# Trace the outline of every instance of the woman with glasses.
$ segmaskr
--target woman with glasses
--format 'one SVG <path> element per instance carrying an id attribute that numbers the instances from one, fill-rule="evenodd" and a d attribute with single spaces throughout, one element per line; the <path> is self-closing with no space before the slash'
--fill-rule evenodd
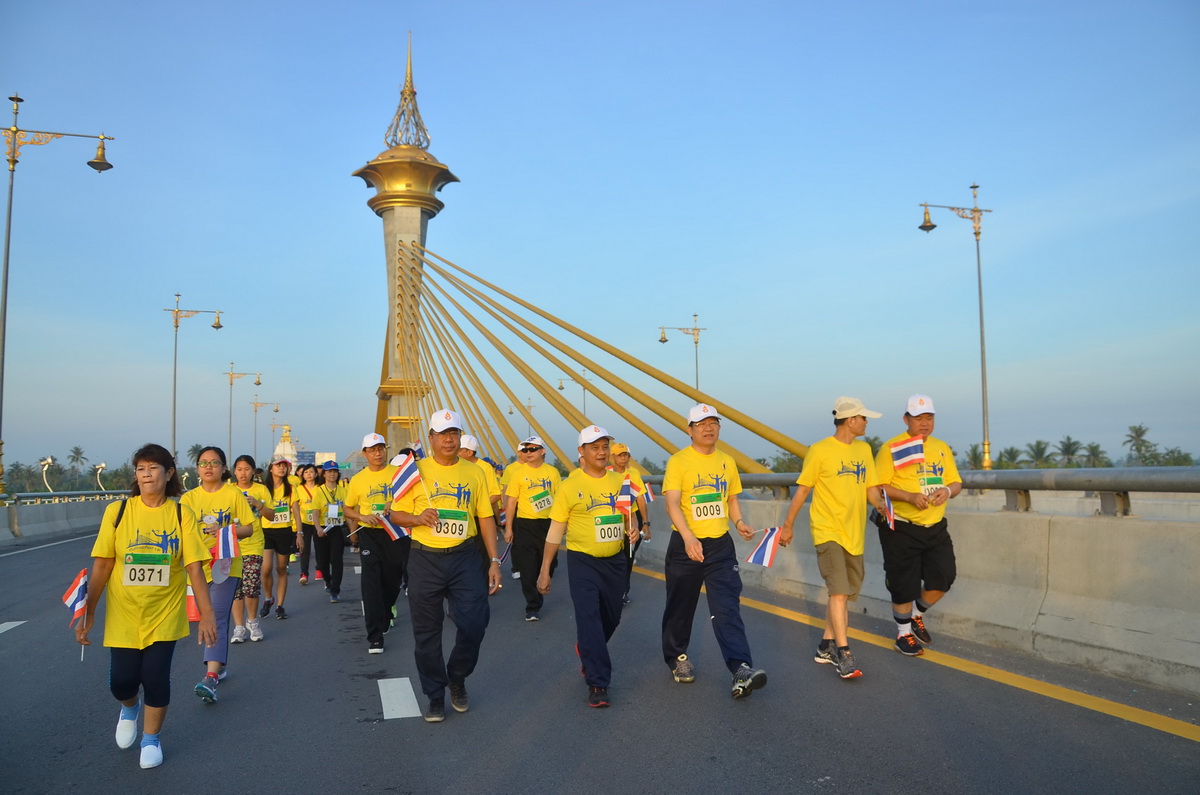
<path id="1" fill-rule="evenodd" d="M 261 515 L 271 495 L 262 484 L 254 480 L 257 470 L 255 459 L 248 455 L 241 455 L 235 460 L 234 475 L 237 487 L 246 499 L 255 517 L 252 534 L 241 543 L 243 567 L 242 576 L 234 595 L 233 608 L 234 628 L 230 643 L 243 643 L 248 637 L 251 642 L 261 642 L 263 635 L 257 615 L 261 590 L 261 577 L 264 549 L 264 537 L 261 524 Z"/>

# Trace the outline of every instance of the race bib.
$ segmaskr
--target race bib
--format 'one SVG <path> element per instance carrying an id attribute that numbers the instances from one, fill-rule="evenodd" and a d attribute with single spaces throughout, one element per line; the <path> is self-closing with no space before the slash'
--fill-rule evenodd
<path id="1" fill-rule="evenodd" d="M 727 519 L 726 505 L 722 494 L 718 492 L 694 495 L 690 499 L 692 516 L 692 520 L 697 522 L 712 519 Z"/>
<path id="2" fill-rule="evenodd" d="M 140 554 L 130 553 L 125 556 L 124 584 L 128 586 L 151 587 L 169 586 L 170 582 L 170 567 L 171 559 L 169 554 Z"/>
<path id="3" fill-rule="evenodd" d="M 595 516 L 594 521 L 597 543 L 607 543 L 621 540 L 624 536 L 624 517 L 619 514 Z"/>
<path id="4" fill-rule="evenodd" d="M 935 492 L 944 488 L 943 478 L 939 476 L 930 476 L 926 477 L 921 477 L 919 480 L 921 491 L 926 497 L 931 497 Z"/>
<path id="5" fill-rule="evenodd" d="M 291 524 L 291 518 L 290 509 L 286 510 L 276 510 L 274 513 L 274 518 L 272 521 L 277 524 Z"/>
<path id="6" fill-rule="evenodd" d="M 469 522 L 469 515 L 465 511 L 450 509 L 437 509 L 439 520 L 436 527 L 432 528 L 434 535 L 459 539 L 466 538 Z"/>
<path id="7" fill-rule="evenodd" d="M 313 524 L 313 513 L 312 509 L 305 510 L 305 524 Z"/>
<path id="8" fill-rule="evenodd" d="M 529 497 L 529 502 L 535 512 L 542 512 L 549 509 L 553 505 L 553 500 L 552 496 L 548 490 L 544 490 Z"/>
<path id="9" fill-rule="evenodd" d="M 327 506 L 327 523 L 335 525 L 342 523 L 342 507 L 340 503 L 334 503 Z"/>

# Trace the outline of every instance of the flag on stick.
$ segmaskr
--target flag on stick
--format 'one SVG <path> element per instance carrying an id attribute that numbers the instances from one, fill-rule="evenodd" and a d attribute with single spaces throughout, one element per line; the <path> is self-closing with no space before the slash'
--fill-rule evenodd
<path id="1" fill-rule="evenodd" d="M 914 464 L 924 462 L 923 436 L 916 436 L 889 444 L 894 469 L 899 469 Z"/>
<path id="2" fill-rule="evenodd" d="M 423 445 L 419 440 L 412 445 L 412 447 L 416 459 L 418 460 L 422 459 L 426 457 L 425 453 L 423 449 Z"/>
<path id="3" fill-rule="evenodd" d="M 501 565 L 508 560 L 511 552 L 512 546 L 510 542 L 506 547 L 500 558 Z"/>
<path id="4" fill-rule="evenodd" d="M 656 498 L 655 497 L 650 483 L 645 483 L 645 497 L 648 502 L 654 502 Z"/>
<path id="5" fill-rule="evenodd" d="M 79 573 L 63 595 L 63 602 L 73 613 L 69 626 L 73 628 L 76 621 L 83 617 L 86 609 L 88 584 L 88 571 L 85 567 Z"/>
<path id="6" fill-rule="evenodd" d="M 241 557 L 239 540 L 236 533 L 236 526 L 231 525 L 222 527 L 217 531 L 216 556 L 217 560 L 231 559 Z"/>
<path id="7" fill-rule="evenodd" d="M 885 508 L 885 516 L 889 529 L 895 531 L 895 514 L 894 507 L 886 491 L 882 489 Z"/>
<path id="8" fill-rule="evenodd" d="M 381 514 L 377 517 L 381 520 L 382 527 L 393 542 L 402 537 L 411 537 L 411 531 L 407 528 L 401 526 L 392 522 L 387 515 Z"/>
<path id="9" fill-rule="evenodd" d="M 745 562 L 758 564 L 767 567 L 772 567 L 778 548 L 780 527 L 766 528 L 765 536 Z"/>
<path id="10" fill-rule="evenodd" d="M 634 490 L 630 476 L 626 475 L 616 499 L 615 504 L 615 509 L 627 518 L 631 516 L 634 497 Z"/>
<path id="11" fill-rule="evenodd" d="M 393 500 L 398 499 L 406 494 L 415 485 L 422 480 L 414 455 L 410 454 L 398 465 L 391 482 L 391 496 Z"/>

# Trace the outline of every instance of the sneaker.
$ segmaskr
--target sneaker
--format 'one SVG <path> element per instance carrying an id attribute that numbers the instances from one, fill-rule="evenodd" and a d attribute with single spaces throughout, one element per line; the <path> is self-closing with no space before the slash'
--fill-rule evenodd
<path id="1" fill-rule="evenodd" d="M 514 570 L 511 575 L 512 580 L 513 579 L 520 579 L 521 575 L 519 571 Z"/>
<path id="2" fill-rule="evenodd" d="M 374 641 L 369 643 L 368 654 L 382 654 L 384 650 L 384 645 L 382 641 Z"/>
<path id="3" fill-rule="evenodd" d="M 280 605 L 275 608 L 275 618 L 278 620 L 283 620 L 288 618 L 285 609 L 283 605 Z"/>
<path id="4" fill-rule="evenodd" d="M 695 679 L 695 670 L 693 665 L 688 658 L 686 654 L 682 654 L 677 657 L 676 663 L 672 670 L 672 674 L 675 682 L 680 683 L 692 683 Z"/>
<path id="5" fill-rule="evenodd" d="M 266 599 L 263 603 L 259 610 L 258 615 L 259 618 L 265 618 L 269 613 L 274 603 L 274 599 Z"/>
<path id="6" fill-rule="evenodd" d="M 209 704 L 216 703 L 217 699 L 216 693 L 218 681 L 216 675 L 208 674 L 195 686 L 194 691 L 197 697 Z"/>
<path id="7" fill-rule="evenodd" d="M 141 747 L 140 760 L 140 767 L 143 769 L 150 769 L 155 768 L 161 765 L 163 761 L 163 756 L 162 749 L 160 744 L 155 744 Z"/>
<path id="8" fill-rule="evenodd" d="M 923 616 L 912 616 L 912 632 L 922 644 L 931 644 L 932 640 L 923 620 Z"/>
<path id="9" fill-rule="evenodd" d="M 524 620 L 527 622 L 535 622 L 540 620 L 538 612 L 526 612 Z"/>
<path id="10" fill-rule="evenodd" d="M 120 715 L 116 729 L 115 736 L 116 743 L 120 749 L 127 749 L 132 746 L 137 737 L 137 717 L 129 720 L 122 719 Z M 139 714 L 141 705 L 139 701 L 138 708 Z"/>
<path id="11" fill-rule="evenodd" d="M 599 708 L 609 707 L 610 703 L 608 698 L 607 689 L 602 687 L 589 687 L 589 692 L 587 701 L 588 707 Z"/>
<path id="12" fill-rule="evenodd" d="M 302 573 L 299 579 L 299 584 L 303 586 L 307 585 L 309 581 L 308 575 Z"/>
<path id="13" fill-rule="evenodd" d="M 315 580 L 320 581 L 324 580 L 323 574 L 321 570 L 317 570 L 315 573 Z"/>
<path id="14" fill-rule="evenodd" d="M 732 698 L 742 698 L 748 696 L 755 690 L 760 689 L 766 685 L 768 677 L 765 671 L 761 669 L 751 669 L 747 664 L 743 663 L 734 674 L 732 682 Z"/>
<path id="15" fill-rule="evenodd" d="M 819 646 L 817 648 L 817 653 L 813 655 L 813 662 L 826 663 L 835 666 L 837 665 L 837 647 L 831 643 L 823 649 Z"/>
<path id="16" fill-rule="evenodd" d="M 913 634 L 906 634 L 897 637 L 894 648 L 900 653 L 909 656 L 921 656 L 925 652 Z"/>
<path id="17" fill-rule="evenodd" d="M 229 643 L 238 644 L 246 642 L 249 633 L 245 625 L 237 625 L 234 629 Z"/>
<path id="18" fill-rule="evenodd" d="M 431 698 L 424 714 L 424 721 L 432 723 L 443 721 L 445 717 L 444 702 L 443 698 Z"/>
<path id="19" fill-rule="evenodd" d="M 631 601 L 630 597 L 628 593 L 623 595 L 622 600 L 623 605 L 628 605 Z"/>
<path id="20" fill-rule="evenodd" d="M 862 676 L 862 672 L 858 667 L 851 652 L 848 650 L 838 650 L 837 655 L 837 671 L 840 677 L 844 679 L 858 678 Z"/>
<path id="21" fill-rule="evenodd" d="M 332 594 L 331 592 L 329 602 L 335 604 L 340 602 L 339 594 Z"/>
<path id="22" fill-rule="evenodd" d="M 217 677 L 218 681 L 223 681 L 227 676 L 227 665 L 223 664 L 220 668 Z"/>
<path id="23" fill-rule="evenodd" d="M 458 684 L 450 683 L 448 687 L 450 695 L 450 702 L 453 709 L 460 713 L 466 713 L 469 709 L 469 698 L 465 684 Z"/>
<path id="24" fill-rule="evenodd" d="M 263 640 L 263 633 L 258 620 L 253 620 L 248 622 L 250 638 L 251 642 L 258 642 Z"/>

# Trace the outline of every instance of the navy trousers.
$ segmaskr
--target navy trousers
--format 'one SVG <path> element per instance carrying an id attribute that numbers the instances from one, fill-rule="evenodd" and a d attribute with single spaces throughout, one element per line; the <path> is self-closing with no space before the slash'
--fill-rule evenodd
<path id="1" fill-rule="evenodd" d="M 687 653 L 690 642 L 695 611 L 701 587 L 705 587 L 714 633 L 726 665 L 732 674 L 742 662 L 752 666 L 751 654 L 740 614 L 740 596 L 742 588 L 734 542 L 728 534 L 715 538 L 701 538 L 704 562 L 695 562 L 687 556 L 683 540 L 678 532 L 672 531 L 665 557 L 666 601 L 662 625 L 662 651 L 668 666 L 673 667 L 678 656 Z"/>
<path id="2" fill-rule="evenodd" d="M 490 619 L 486 570 L 473 539 L 469 539 L 452 551 L 444 554 L 413 547 L 408 562 L 408 599 L 415 646 L 414 655 L 423 693 L 431 699 L 444 698 L 444 689 L 449 683 L 462 684 L 477 665 L 481 643 Z M 443 603 L 449 601 L 451 618 L 457 629 L 455 642 L 447 663 L 442 650 Z"/>
<path id="3" fill-rule="evenodd" d="M 567 562 L 570 594 L 573 602 L 577 632 L 577 648 L 582 663 L 585 680 L 589 686 L 607 688 L 611 682 L 612 666 L 607 644 L 620 622 L 626 577 L 626 566 L 623 553 L 606 558 L 598 558 L 582 552 L 567 551 Z"/>

